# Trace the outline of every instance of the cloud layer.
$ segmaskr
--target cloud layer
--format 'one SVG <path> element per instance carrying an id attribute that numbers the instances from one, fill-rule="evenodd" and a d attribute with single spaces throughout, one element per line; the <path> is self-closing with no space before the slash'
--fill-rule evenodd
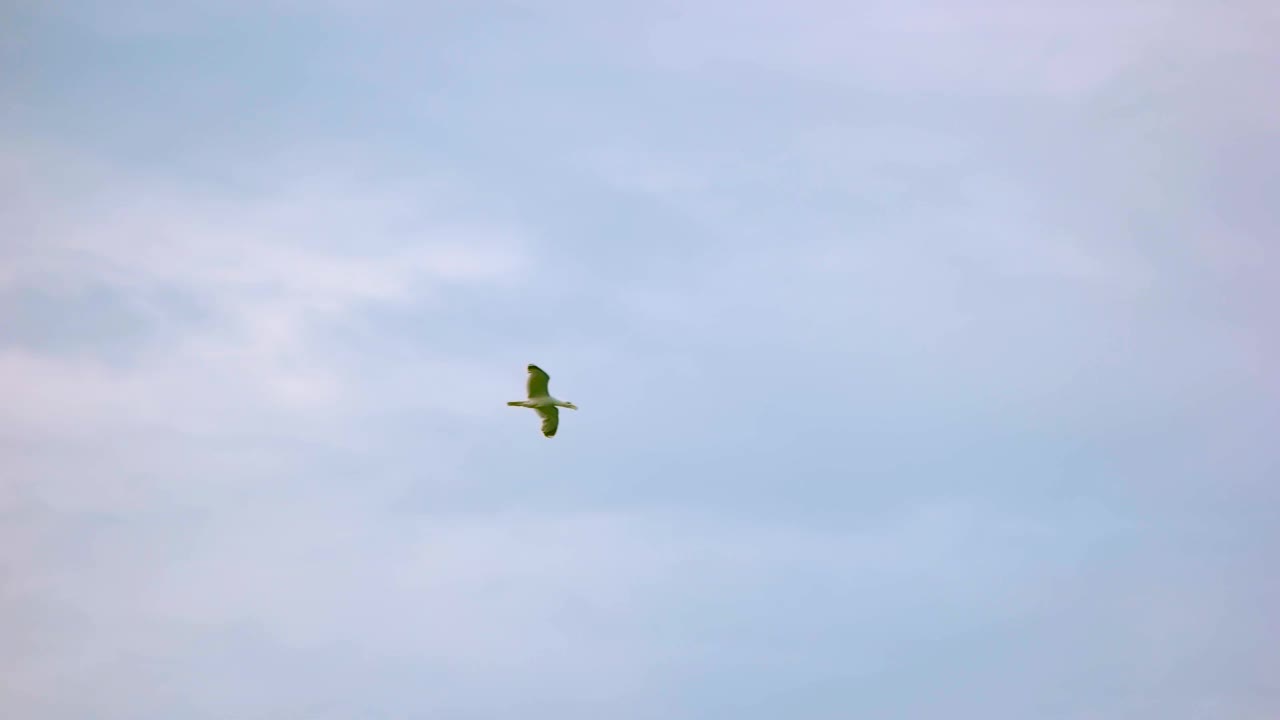
<path id="1" fill-rule="evenodd" d="M 451 9 L 392 3 L 128 3 L 9 7 L 0 56 L 13 75 L 0 98 L 0 617 L 0 709 L 22 718 L 666 717 L 1272 718 L 1280 709 L 1274 571 L 1280 337 L 1274 328 L 1277 213 L 1268 193 L 1280 153 L 1271 113 L 1277 16 L 1268 4 L 924 3 L 771 3 L 484 3 Z M 527 411 L 510 411 L 529 361 L 549 369 L 554 392 L 581 405 L 548 443 Z"/>

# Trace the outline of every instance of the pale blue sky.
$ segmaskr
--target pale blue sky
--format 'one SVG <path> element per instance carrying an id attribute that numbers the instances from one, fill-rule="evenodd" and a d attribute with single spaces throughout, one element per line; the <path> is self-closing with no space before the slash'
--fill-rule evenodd
<path id="1" fill-rule="evenodd" d="M 1273 567 L 1280 534 L 1280 335 L 1277 325 L 1280 15 L 1270 2 L 684 2 L 125 2 L 5 3 L 0 22 L 0 715 L 33 720 L 368 720 L 374 718 L 845 719 L 1270 720 L 1280 714 L 1280 577 Z M 580 405 L 548 442 L 527 410 L 513 410 L 529 361 L 550 371 L 553 392 Z"/>

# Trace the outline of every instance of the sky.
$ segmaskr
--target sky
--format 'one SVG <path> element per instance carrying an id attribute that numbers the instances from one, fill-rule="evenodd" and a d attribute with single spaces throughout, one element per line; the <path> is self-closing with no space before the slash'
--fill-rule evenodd
<path id="1" fill-rule="evenodd" d="M 0 6 L 0 710 L 26 720 L 714 719 L 822 719 L 1269 720 L 1280 716 L 1280 488 L 1280 289 L 1280 92 L 1280 10 L 1269 0 L 1045 1 L 473 0 L 468 2 L 12 0 Z M 528 362 L 548 370 L 553 394 L 578 404 L 548 441 L 520 400 Z"/>

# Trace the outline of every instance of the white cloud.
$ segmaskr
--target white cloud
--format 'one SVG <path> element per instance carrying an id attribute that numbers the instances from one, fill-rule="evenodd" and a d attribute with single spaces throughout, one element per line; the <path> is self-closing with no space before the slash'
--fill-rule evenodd
<path id="1" fill-rule="evenodd" d="M 346 3 L 210 4 L 52 7 L 40 20 L 51 29 L 49 89 L 28 99 L 52 117 L 71 102 L 109 101 L 107 119 L 62 117 L 53 127 L 142 157 L 128 167 L 26 139 L 0 146 L 0 298 L 32 319 L 0 345 L 0 608 L 7 651 L 0 653 L 0 704 L 25 717 L 233 717 L 506 716 L 745 715 L 751 701 L 816 697 L 826 705 L 879 703 L 863 715 L 1025 717 L 1049 699 L 1100 716 L 1246 715 L 1195 701 L 1248 687 L 1275 652 L 1250 642 L 1276 588 L 1247 578 L 1265 564 L 1266 523 L 1239 508 L 1265 504 L 1266 422 L 1251 394 L 1267 386 L 1257 316 L 1227 339 L 1211 293 L 1177 273 L 1202 276 L 1209 248 L 1183 254 L 1130 219 L 1218 213 L 1187 181 L 1213 153 L 1207 134 L 1263 127 L 1266 116 L 1196 125 L 1259 86 L 1246 70 L 1275 47 L 1254 6 L 884 3 L 510 3 L 445 10 Z M 555 248 L 492 220 L 453 179 L 408 180 L 349 147 L 256 153 L 280 136 L 330 136 L 352 130 L 408 165 L 430 162 L 498 188 L 505 210 L 558 229 Z M 574 432 L 548 444 L 501 404 L 520 388 L 511 368 L 531 359 L 553 367 L 585 410 Z M 111 342 L 35 343 L 44 312 L 74 337 L 86 302 L 115 303 L 145 331 Z M 1171 506 L 1211 497 L 1205 540 L 1221 542 L 1236 519 L 1253 536 L 1156 573 L 1148 565 L 1203 546 Z M 565 265 L 570 283 L 534 286 L 538 249 Z M 669 226 L 662 243 L 613 246 L 621 222 L 635 239 Z M 148 116 L 156 145 L 110 119 Z M 661 418 L 634 405 L 664 392 L 673 400 Z M 471 431 L 501 415 L 520 437 Z M 211 95 L 170 111 L 168 91 Z M 1263 259 L 1238 252 L 1219 277 Z M 993 505 L 937 497 L 946 492 L 979 494 Z M 580 192 L 602 206 L 556 206 Z M 120 55 L 90 72 L 103 45 Z M 554 315 L 570 330 L 531 330 Z M 135 62 L 164 71 L 150 84 Z"/>
<path id="2" fill-rule="evenodd" d="M 300 172 L 255 178 L 253 192 L 156 175 L 145 177 L 56 148 L 11 144 L 0 169 L 0 185 L 22 190 L 7 198 L 0 229 L 5 238 L 0 289 L 9 300 L 33 291 L 62 297 L 57 312 L 70 314 L 102 287 L 152 329 L 116 357 L 90 346 L 86 352 L 56 352 L 11 336 L 0 350 L 0 436 L 7 444 L 0 493 L 4 505 L 17 511 L 42 506 L 73 513 L 132 512 L 262 490 L 306 463 L 291 446 L 306 438 L 338 451 L 362 452 L 374 440 L 363 427 L 371 414 L 412 411 L 471 417 L 492 417 L 499 370 L 441 347 L 389 354 L 342 346 L 332 329 L 360 323 L 371 308 L 405 308 L 430 321 L 456 289 L 478 287 L 499 291 L 518 285 L 531 267 L 528 241 L 518 230 L 431 211 L 432 189 L 358 178 Z M 39 317 L 27 326 L 67 322 L 68 317 Z M 448 453 L 424 436 L 422 451 Z"/>
<path id="3" fill-rule="evenodd" d="M 774 660 L 758 656 L 753 663 L 813 663 L 797 653 L 817 619 L 805 616 L 804 587 L 837 595 L 843 607 L 833 616 L 825 599 L 817 604 L 827 623 L 845 617 L 888 622 L 900 611 L 901 593 L 945 592 L 955 611 L 973 621 L 989 616 L 991 596 L 978 597 L 961 586 L 961 578 L 995 574 L 1020 553 L 1006 543 L 1012 528 L 982 509 L 945 504 L 844 531 L 736 525 L 713 517 L 663 512 L 420 514 L 389 524 L 385 508 L 350 501 L 348 495 L 314 492 L 304 501 L 222 510 L 190 525 L 177 543 L 155 544 L 175 528 L 139 517 L 129 526 L 92 533 L 97 545 L 89 568 L 61 560 L 27 576 L 18 594 L 38 600 L 40 611 L 22 614 L 93 630 L 57 638 L 5 675 L 9 696 L 33 703 L 60 687 L 98 698 L 111 710 L 149 687 L 142 656 L 175 668 L 175 682 L 201 687 L 200 695 L 228 694 L 233 701 L 245 691 L 186 673 L 204 633 L 232 634 L 236 628 L 256 628 L 271 647 L 323 656 L 336 651 L 377 664 L 393 658 L 414 662 L 420 673 L 450 673 L 470 687 L 499 683 L 522 699 L 608 696 L 642 687 L 651 693 L 673 681 L 669 674 L 716 665 L 727 644 L 748 647 L 779 632 L 755 621 L 778 601 L 798 604 L 775 620 L 798 636 L 779 642 Z M 994 550 L 1002 556 L 997 566 L 966 566 L 953 560 Z M 845 660 L 875 667 L 884 648 L 874 645 Z M 107 684 L 94 679 L 123 659 L 132 659 Z M 459 688 L 471 707 L 487 700 Z M 427 709 L 449 697 L 417 698 Z M 850 630 L 837 624 L 837 638 Z"/>
<path id="4" fill-rule="evenodd" d="M 822 0 L 783 5 L 774 2 L 702 3 L 656 17 L 647 47 L 654 61 L 684 72 L 766 67 L 845 87 L 873 88 L 909 95 L 920 91 L 1069 99 L 1097 91 L 1140 64 L 1168 59 L 1162 55 L 1170 50 L 1203 58 L 1246 52 L 1258 56 L 1270 51 L 1264 25 L 1271 19 L 1266 3 L 1246 3 L 1230 6 L 1196 3 L 1033 3 L 991 2 L 958 4 L 937 0 L 865 3 L 854 6 Z"/>
<path id="5" fill-rule="evenodd" d="M 292 575 L 275 564 L 305 563 L 316 532 L 358 533 L 379 521 L 355 510 L 362 498 L 396 492 L 396 481 L 372 463 L 353 491 L 318 514 L 290 506 L 323 474 L 317 454 L 366 457 L 384 448 L 363 425 L 373 414 L 406 410 L 475 416 L 482 390 L 498 386 L 493 368 L 439 348 L 387 356 L 337 345 L 329 330 L 379 308 L 412 309 L 428 321 L 457 289 L 483 287 L 500 291 L 520 283 L 532 264 L 526 237 L 510 228 L 432 210 L 433 188 L 337 174 L 284 173 L 253 178 L 254 183 L 214 185 L 161 174 L 146 176 L 36 143 L 11 143 L 0 168 L 0 186 L 17 188 L 4 202 L 2 302 L 32 291 L 59 297 L 66 313 L 102 287 L 156 326 L 120 359 L 99 350 L 63 354 L 11 336 L 0 350 L 0 441 L 4 441 L 0 507 L 5 518 L 1 562 L 10 581 L 0 597 L 6 621 L 30 624 L 29 642 L 3 656 L 5 705 L 48 717 L 69 685 L 87 703 L 122 712 L 145 683 L 142 665 L 119 673 L 123 696 L 87 680 L 143 656 L 181 656 L 185 642 L 202 636 L 201 622 L 267 624 L 273 634 L 305 644 L 314 627 L 258 594 L 274 590 L 297 603 L 302 592 L 340 593 L 364 559 L 337 561 L 347 577 L 329 582 L 319 565 Z M 447 483 L 455 451 L 424 432 L 414 450 L 432 466 L 417 482 Z M 380 541 L 356 538 L 348 553 L 388 549 Z M 188 316 L 174 308 L 175 296 L 197 311 Z M 242 511 L 241 502 L 269 508 L 262 515 Z"/>

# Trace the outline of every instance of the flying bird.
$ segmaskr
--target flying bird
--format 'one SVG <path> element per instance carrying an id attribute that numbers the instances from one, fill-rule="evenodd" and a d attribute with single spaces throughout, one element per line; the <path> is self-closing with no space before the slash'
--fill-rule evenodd
<path id="1" fill-rule="evenodd" d="M 528 372 L 527 387 L 528 400 L 507 402 L 508 406 L 531 408 L 535 410 L 542 419 L 541 431 L 545 437 L 550 438 L 556 434 L 559 420 L 559 407 L 577 410 L 577 406 L 570 402 L 557 399 L 550 395 L 548 390 L 549 376 L 544 370 L 530 363 L 527 367 Z"/>

